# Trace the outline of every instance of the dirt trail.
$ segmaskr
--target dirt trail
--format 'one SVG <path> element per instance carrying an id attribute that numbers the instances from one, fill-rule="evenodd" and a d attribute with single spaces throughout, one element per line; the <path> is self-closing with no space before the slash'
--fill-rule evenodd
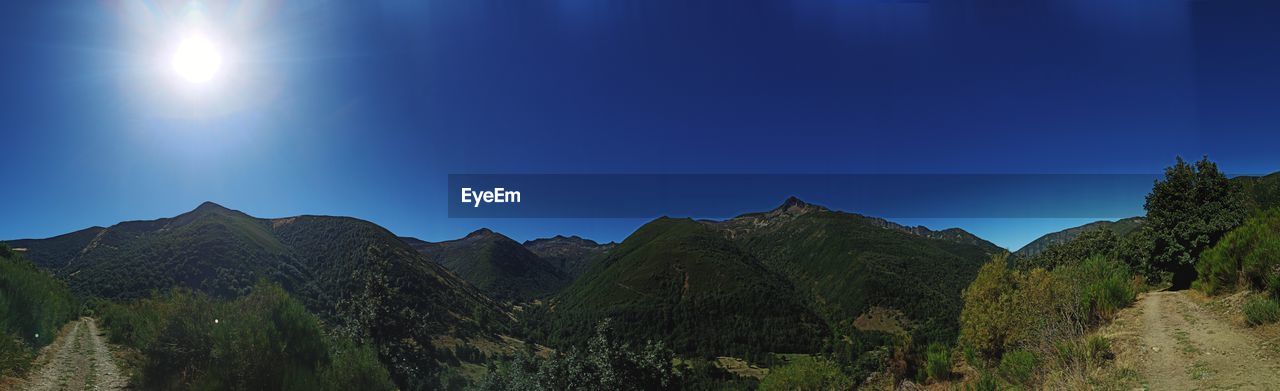
<path id="1" fill-rule="evenodd" d="M 1140 341 L 1140 369 L 1150 390 L 1280 390 L 1280 354 L 1251 334 L 1219 318 L 1209 311 L 1188 299 L 1183 292 L 1154 292 L 1145 295 L 1131 311 L 1138 311 L 1134 326 Z"/>
<path id="2" fill-rule="evenodd" d="M 85 317 L 65 326 L 56 341 L 42 351 L 36 362 L 36 368 L 32 371 L 27 383 L 19 388 L 34 391 L 59 390 L 122 390 L 126 383 L 114 361 L 111 352 L 107 347 L 102 334 L 97 327 L 94 319 Z"/>

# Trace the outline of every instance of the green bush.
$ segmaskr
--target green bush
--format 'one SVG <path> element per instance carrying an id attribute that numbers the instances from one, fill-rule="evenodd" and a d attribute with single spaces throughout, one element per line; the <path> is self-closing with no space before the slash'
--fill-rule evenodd
<path id="1" fill-rule="evenodd" d="M 7 246 L 0 245 L 0 376 L 21 374 L 27 370 L 37 350 L 53 341 L 59 328 L 78 314 L 78 305 L 65 285 L 23 258 L 17 253 L 10 251 Z"/>
<path id="2" fill-rule="evenodd" d="M 219 301 L 202 294 L 179 289 L 165 294 L 124 304 L 103 303 L 98 310 L 112 341 L 138 348 L 146 358 L 135 380 L 136 385 L 149 389 L 224 389 L 341 390 L 352 389 L 387 390 L 394 389 L 387 371 L 379 361 L 375 350 L 368 345 L 326 335 L 318 319 L 277 285 L 259 282 L 249 294 L 233 301 Z"/>
<path id="3" fill-rule="evenodd" d="M 841 390 L 852 389 L 855 383 L 849 378 L 833 363 L 820 357 L 799 356 L 793 359 L 789 364 L 773 370 L 761 381 L 759 389 L 763 391 L 772 390 Z"/>
<path id="4" fill-rule="evenodd" d="M 585 349 L 574 348 L 546 359 L 541 359 L 526 351 L 518 354 L 511 360 L 490 364 L 486 373 L 476 386 L 476 390 L 504 391 L 509 390 L 531 391 L 544 390 L 645 390 L 678 388 L 676 373 L 673 363 L 676 355 L 661 342 L 650 342 L 641 347 L 633 347 L 612 334 L 607 320 L 597 324 L 595 336 L 588 342 Z"/>
<path id="5" fill-rule="evenodd" d="M 1271 299 L 1261 298 L 1255 298 L 1246 303 L 1243 307 L 1243 311 L 1248 324 L 1254 326 L 1276 322 L 1280 319 L 1280 304 Z"/>
<path id="6" fill-rule="evenodd" d="M 1064 277 L 1074 282 L 1081 287 L 1081 305 L 1093 321 L 1105 321 L 1111 319 L 1118 310 L 1131 304 L 1136 298 L 1136 293 L 1131 282 L 1131 276 L 1128 266 L 1120 262 L 1101 256 L 1092 256 L 1080 264 L 1066 271 Z"/>
<path id="7" fill-rule="evenodd" d="M 951 353 L 949 348 L 945 345 L 938 343 L 933 343 L 928 346 L 926 354 L 926 362 L 925 371 L 929 379 L 936 381 L 940 381 L 948 379 L 951 374 Z"/>
<path id="8" fill-rule="evenodd" d="M 1001 375 L 1007 380 L 1012 383 L 1025 385 L 1030 383 L 1034 375 L 1037 362 L 1035 354 L 1029 351 L 1021 350 L 1007 352 L 1001 359 L 998 369 Z"/>
<path id="9" fill-rule="evenodd" d="M 1100 361 L 1111 355 L 1110 349 L 1111 345 L 1109 340 L 1103 336 L 1099 335 L 1093 335 L 1086 339 L 1086 347 L 1089 358 L 1095 362 Z"/>
<path id="10" fill-rule="evenodd" d="M 1229 232 L 1215 245 L 1204 252 L 1196 266 L 1198 278 L 1194 287 L 1209 294 L 1214 294 L 1232 291 L 1239 288 L 1260 290 L 1270 292 L 1274 295 L 1280 291 L 1280 279 L 1276 275 L 1275 271 L 1280 264 L 1280 208 L 1273 208 L 1249 219 L 1241 226 Z"/>
<path id="11" fill-rule="evenodd" d="M 974 348 L 986 359 L 997 359 L 1005 352 L 1018 349 L 1050 350 L 1054 341 L 1075 337 L 1082 333 L 1086 316 L 1081 307 L 1082 288 L 1076 285 L 1078 280 L 1066 272 L 1079 269 L 1074 267 L 1060 268 L 1052 273 L 1038 268 L 1026 272 L 1008 269 L 1002 256 L 998 256 L 980 269 L 978 276 L 963 294 L 964 304 L 960 321 L 960 343 Z"/>

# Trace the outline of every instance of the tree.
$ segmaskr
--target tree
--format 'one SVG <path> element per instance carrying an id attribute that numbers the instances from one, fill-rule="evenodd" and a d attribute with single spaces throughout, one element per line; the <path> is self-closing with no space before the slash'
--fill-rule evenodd
<path id="1" fill-rule="evenodd" d="M 1161 279 L 1170 279 L 1174 289 L 1187 288 L 1195 278 L 1194 266 L 1201 253 L 1219 239 L 1228 231 L 1243 223 L 1247 213 L 1244 195 L 1241 189 L 1218 170 L 1217 166 L 1206 157 L 1192 165 L 1179 158 L 1174 165 L 1165 169 L 1165 178 L 1156 182 L 1144 205 L 1147 212 L 1147 221 L 1143 228 L 1150 241 L 1150 251 L 1146 261 Z"/>
<path id="2" fill-rule="evenodd" d="M 1028 270 L 1039 267 L 1048 270 L 1053 270 L 1059 267 L 1075 265 L 1093 256 L 1114 257 L 1122 240 L 1109 228 L 1105 227 L 1100 229 L 1085 232 L 1067 242 L 1050 245 L 1043 252 L 1028 258 L 1019 258 L 1016 263 L 1019 269 Z"/>

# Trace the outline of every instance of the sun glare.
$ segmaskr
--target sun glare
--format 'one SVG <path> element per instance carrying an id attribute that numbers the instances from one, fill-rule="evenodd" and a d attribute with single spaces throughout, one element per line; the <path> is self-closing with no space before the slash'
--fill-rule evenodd
<path id="1" fill-rule="evenodd" d="M 217 76 L 222 67 L 223 58 L 217 46 L 205 36 L 189 36 L 179 44 L 171 59 L 172 68 L 180 78 L 189 82 L 200 84 L 205 83 Z"/>

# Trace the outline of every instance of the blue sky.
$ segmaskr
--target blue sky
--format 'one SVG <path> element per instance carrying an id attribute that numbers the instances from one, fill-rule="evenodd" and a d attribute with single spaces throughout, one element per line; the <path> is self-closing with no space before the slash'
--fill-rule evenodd
<path id="1" fill-rule="evenodd" d="M 1264 173 L 1280 170 L 1280 109 L 1280 4 L 1264 1 L 1167 1 L 926 2 L 825 0 L 791 1 L 529 1 L 236 2 L 230 5 L 195 2 L 6 2 L 0 27 L 0 128 L 3 136 L 0 238 L 42 237 L 119 221 L 173 216 L 209 200 L 262 217 L 308 214 L 350 215 L 370 220 L 402 234 L 442 241 L 485 226 L 519 239 L 574 233 L 599 240 L 621 240 L 645 219 L 448 219 L 445 176 L 457 173 L 1156 173 L 1178 156 L 1210 155 L 1228 173 Z M 1014 248 L 1046 232 L 1079 224 L 1081 219 L 912 219 L 905 222 L 939 228 L 958 225 L 1002 245 Z M 224 61 L 217 78 L 197 87 L 175 79 L 165 60 L 194 24 L 218 42 Z M 1007 202 L 1037 202 L 1011 196 Z"/>

